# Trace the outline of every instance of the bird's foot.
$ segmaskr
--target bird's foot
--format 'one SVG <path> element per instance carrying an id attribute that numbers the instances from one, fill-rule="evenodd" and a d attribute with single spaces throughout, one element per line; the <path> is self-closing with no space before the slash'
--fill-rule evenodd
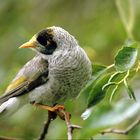
<path id="1" fill-rule="evenodd" d="M 53 112 L 55 112 L 59 110 L 65 110 L 64 106 L 62 105 L 56 105 L 52 107 L 51 107 L 47 105 L 43 105 L 38 103 L 34 103 L 32 104 L 43 109 Z"/>
<path id="2" fill-rule="evenodd" d="M 81 127 L 77 125 L 72 125 L 70 121 L 71 115 L 70 113 L 66 112 L 64 106 L 62 105 L 56 105 L 52 107 L 45 105 L 44 105 L 37 103 L 31 103 L 34 105 L 38 107 L 40 107 L 46 110 L 48 110 L 48 119 L 44 126 L 43 131 L 42 131 L 40 140 L 42 139 L 42 136 L 44 140 L 45 136 L 45 135 L 48 130 L 50 123 L 52 120 L 56 119 L 57 115 L 58 116 L 63 120 L 65 121 L 68 131 L 68 139 L 71 140 L 72 140 L 72 134 L 74 129 L 77 128 L 75 129 L 80 129 Z"/>
<path id="3" fill-rule="evenodd" d="M 48 112 L 53 112 L 57 114 L 62 120 L 65 120 L 67 117 L 67 120 L 70 120 L 71 114 L 65 111 L 65 107 L 62 105 L 58 105 L 58 104 L 52 107 L 45 105 L 44 105 L 37 103 L 31 103 L 34 105 L 41 108 L 50 111 Z"/>

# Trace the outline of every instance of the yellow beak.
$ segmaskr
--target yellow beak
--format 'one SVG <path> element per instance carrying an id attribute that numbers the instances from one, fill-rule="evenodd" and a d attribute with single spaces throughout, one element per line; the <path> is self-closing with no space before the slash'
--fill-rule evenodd
<path id="1" fill-rule="evenodd" d="M 34 37 L 33 38 L 19 47 L 20 48 L 36 48 L 37 46 L 37 42 Z"/>
<path id="2" fill-rule="evenodd" d="M 37 44 L 34 42 L 27 42 L 25 43 L 18 48 L 36 48 Z"/>

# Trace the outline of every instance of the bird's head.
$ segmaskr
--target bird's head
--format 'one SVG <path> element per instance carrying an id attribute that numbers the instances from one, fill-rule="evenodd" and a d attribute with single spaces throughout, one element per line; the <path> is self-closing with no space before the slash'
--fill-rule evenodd
<path id="1" fill-rule="evenodd" d="M 20 48 L 30 48 L 38 52 L 46 55 L 50 55 L 57 50 L 63 50 L 67 49 L 65 50 L 73 49 L 77 46 L 77 42 L 75 38 L 66 31 L 60 27 L 58 27 L 52 26 L 54 27 L 50 27 L 42 30 L 33 36 L 30 40 L 19 47 Z"/>

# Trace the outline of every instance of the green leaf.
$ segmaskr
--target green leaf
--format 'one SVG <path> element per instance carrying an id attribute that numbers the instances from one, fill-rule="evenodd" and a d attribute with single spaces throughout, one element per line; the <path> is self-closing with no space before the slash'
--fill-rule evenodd
<path id="1" fill-rule="evenodd" d="M 137 42 L 133 41 L 130 39 L 129 39 L 124 42 L 124 46 L 122 47 L 129 47 L 134 48 L 138 48 L 138 46 Z"/>
<path id="2" fill-rule="evenodd" d="M 88 108 L 89 108 L 95 105 L 101 101 L 105 96 L 106 92 L 107 93 L 111 95 L 114 89 L 114 85 L 116 85 L 116 83 L 123 79 L 123 78 L 126 74 L 126 72 L 116 72 L 114 73 L 109 73 L 105 75 L 100 76 L 100 77 L 93 82 L 92 87 L 89 94 L 88 101 Z"/>
<path id="3" fill-rule="evenodd" d="M 135 101 L 136 99 L 136 98 L 133 90 L 126 80 L 125 79 L 124 84 L 128 93 L 129 97 L 134 99 Z"/>
<path id="4" fill-rule="evenodd" d="M 131 100 L 122 100 L 113 105 L 111 105 L 107 103 L 106 104 L 103 102 L 97 106 L 96 107 L 93 111 L 89 118 L 86 120 L 85 121 L 84 126 L 83 124 L 83 128 L 80 133 L 81 134 L 83 134 L 79 137 L 82 138 L 89 137 L 95 135 L 100 132 L 104 129 L 106 129 L 112 126 L 117 125 L 122 122 L 129 118 L 131 118 L 138 114 L 140 110 L 140 104 L 139 102 L 135 102 Z"/>
<path id="5" fill-rule="evenodd" d="M 118 85 L 116 85 L 113 90 L 110 97 L 110 102 L 111 102 L 118 88 Z"/>
<path id="6" fill-rule="evenodd" d="M 93 66 L 92 64 L 93 71 L 93 75 L 97 77 L 99 75 L 103 73 L 107 70 L 107 67 L 103 65 L 95 64 Z"/>
<path id="7" fill-rule="evenodd" d="M 109 80 L 106 85 L 103 86 L 103 88 L 107 88 L 108 86 L 107 92 L 106 90 L 106 95 L 110 97 L 107 98 L 110 98 L 110 102 L 114 96 L 116 92 L 117 91 L 124 86 L 124 81 L 122 81 L 126 75 L 127 74 L 127 70 L 126 72 L 116 72 L 113 74 L 111 76 Z M 132 70 L 129 71 L 129 74 L 127 79 L 130 80 L 135 76 L 136 72 L 136 71 L 132 69 Z M 127 81 L 127 90 L 129 89 L 128 93 L 131 92 L 132 96 L 131 94 L 131 98 L 133 98 L 134 100 L 135 96 L 134 93 L 130 86 L 129 85 Z M 121 81 L 123 82 L 119 84 L 119 85 L 117 84 Z"/>
<path id="8" fill-rule="evenodd" d="M 87 83 L 86 87 L 84 88 L 83 89 L 80 94 L 80 95 L 83 94 L 88 95 L 86 94 L 90 93 L 91 90 L 96 81 L 96 79 L 98 79 L 102 74 L 106 73 L 107 69 L 107 67 L 102 65 L 94 64 L 92 64 L 92 69 L 93 71 L 91 80 Z"/>
<path id="9" fill-rule="evenodd" d="M 137 44 L 136 42 L 131 42 L 129 41 L 123 45 L 125 46 L 120 50 L 119 51 L 116 56 L 115 59 L 115 66 L 118 71 L 126 71 L 132 68 L 134 65 L 136 61 L 138 53 Z"/>
<path id="10" fill-rule="evenodd" d="M 118 88 L 119 90 L 121 86 L 122 88 L 122 84 L 118 84 L 118 82 L 119 82 L 126 76 L 127 72 L 114 72 L 110 77 L 108 81 L 103 87 L 103 89 L 108 89 L 106 91 L 106 95 L 108 95 L 110 100 L 111 101 L 115 94 L 118 90 Z"/>
<path id="11" fill-rule="evenodd" d="M 94 82 L 93 86 L 90 92 L 88 99 L 88 108 L 90 108 L 90 107 L 95 105 L 101 101 L 105 96 L 105 94 L 106 90 L 102 90 L 102 88 L 108 81 L 112 73 L 110 73 L 106 75 L 103 75 L 95 81 Z"/>
<path id="12" fill-rule="evenodd" d="M 82 91 L 82 94 L 86 95 L 86 98 L 88 95 L 88 99 L 87 108 L 91 108 L 93 106 L 97 104 L 102 100 L 103 100 L 106 94 L 107 93 L 110 97 L 111 101 L 114 95 L 122 85 L 123 84 L 123 80 L 126 75 L 127 75 L 127 71 L 123 71 L 123 72 L 118 71 L 113 73 L 106 74 L 108 67 L 97 65 L 95 65 L 95 70 L 94 72 L 95 76 L 93 76 L 92 80 L 88 83 L 87 87 Z M 128 78 L 132 78 L 133 77 L 135 72 L 134 70 L 130 70 L 130 74 L 131 76 L 128 75 Z M 119 85 L 119 81 L 120 83 Z"/>

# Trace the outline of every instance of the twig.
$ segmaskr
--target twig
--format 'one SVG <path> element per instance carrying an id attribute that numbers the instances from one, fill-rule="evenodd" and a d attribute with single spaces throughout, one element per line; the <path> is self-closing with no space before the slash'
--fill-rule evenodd
<path id="1" fill-rule="evenodd" d="M 126 135 L 137 126 L 140 124 L 140 118 L 139 118 L 130 125 L 128 127 L 126 130 L 122 130 L 114 129 L 113 128 L 102 131 L 101 134 L 111 133 L 118 134 Z"/>
<path id="2" fill-rule="evenodd" d="M 68 139 L 68 140 L 72 140 L 72 136 L 74 128 L 75 129 L 81 129 L 81 127 L 77 125 L 72 125 L 70 122 L 70 115 L 67 111 L 66 113 L 63 109 L 59 109 L 54 112 L 48 111 L 48 118 L 44 125 L 43 129 L 38 139 L 39 140 L 44 140 L 46 135 L 48 132 L 49 127 L 52 120 L 53 120 L 58 116 L 63 120 L 65 120 L 67 126 L 68 132 L 67 131 Z"/>
<path id="3" fill-rule="evenodd" d="M 76 125 L 72 125 L 70 122 L 70 114 L 69 113 L 64 111 L 65 110 L 61 110 L 61 111 L 64 115 L 65 121 L 67 126 L 68 132 L 67 131 L 68 139 L 68 140 L 72 140 L 72 136 L 74 128 L 75 129 L 81 129 L 81 126 Z"/>
<path id="4" fill-rule="evenodd" d="M 4 137 L 0 136 L 0 140 L 20 140 L 22 139 L 14 138 Z"/>
<path id="5" fill-rule="evenodd" d="M 46 135 L 48 132 L 49 127 L 52 120 L 53 120 L 57 117 L 56 113 L 48 111 L 48 118 L 46 122 L 45 121 L 43 129 L 38 139 L 39 140 L 44 140 Z"/>

